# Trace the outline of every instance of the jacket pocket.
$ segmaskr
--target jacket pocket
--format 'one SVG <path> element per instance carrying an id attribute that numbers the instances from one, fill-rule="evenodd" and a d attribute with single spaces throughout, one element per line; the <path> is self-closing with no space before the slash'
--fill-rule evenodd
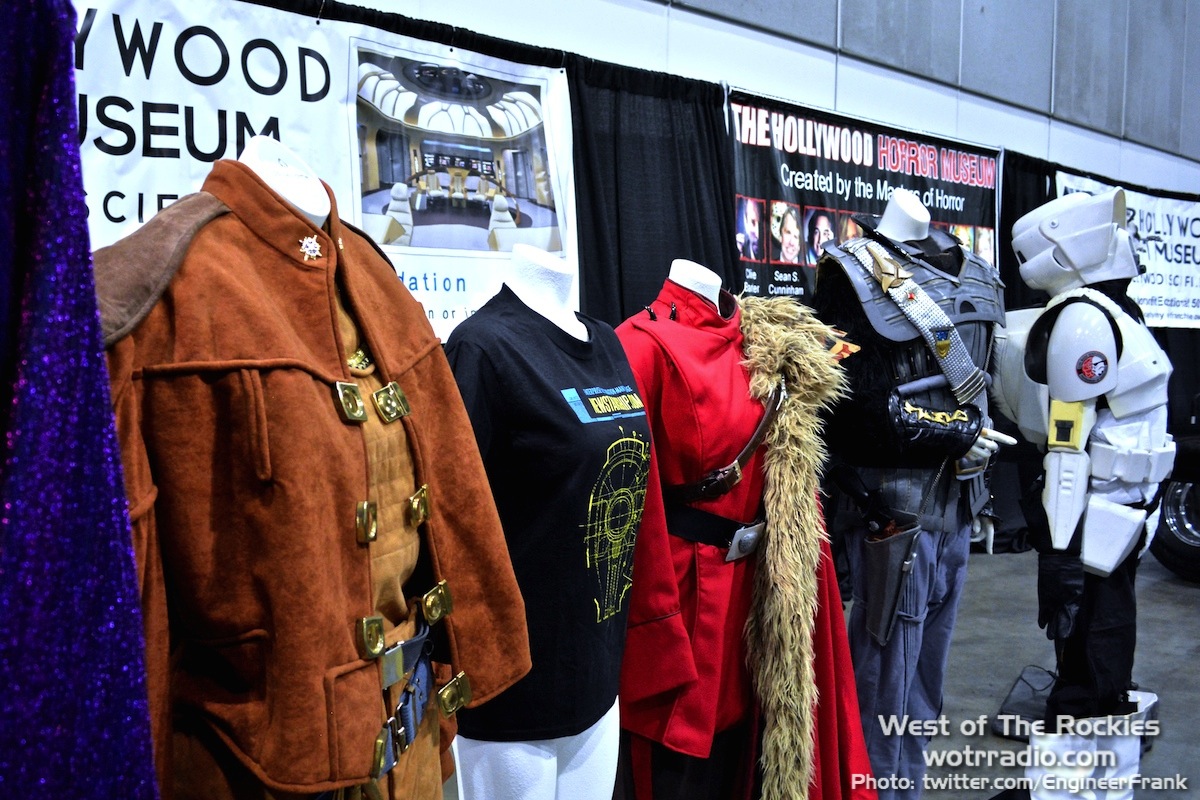
<path id="1" fill-rule="evenodd" d="M 324 681 L 327 701 L 330 760 L 334 771 L 330 778 L 334 780 L 366 780 L 371 770 L 375 740 L 382 728 L 382 693 L 377 664 L 372 661 L 357 661 L 327 670 Z"/>
<path id="2" fill-rule="evenodd" d="M 267 412 L 260 371 L 255 369 L 241 369 L 238 374 L 245 406 L 244 410 L 247 433 L 248 463 L 252 465 L 256 476 L 260 481 L 269 482 L 273 479 L 267 418 Z"/>
<path id="3" fill-rule="evenodd" d="M 239 635 L 221 639 L 184 641 L 180 668 L 185 672 L 203 679 L 222 694 L 228 697 L 249 695 L 262 698 L 265 688 L 265 650 L 270 635 L 263 629 L 255 629 Z"/>

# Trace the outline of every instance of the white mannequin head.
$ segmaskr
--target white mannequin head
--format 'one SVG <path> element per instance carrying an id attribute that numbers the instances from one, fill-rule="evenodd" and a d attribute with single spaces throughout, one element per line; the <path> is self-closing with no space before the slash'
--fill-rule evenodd
<path id="1" fill-rule="evenodd" d="M 1139 269 L 1131 238 L 1125 229 L 1125 198 L 1123 189 L 1116 188 L 1095 196 L 1080 192 L 1057 198 L 1022 216 L 1013 226 L 1013 247 L 1020 263 L 1020 272 L 1025 284 L 1053 295 L 1105 280 L 1137 277 Z"/>
<path id="2" fill-rule="evenodd" d="M 256 135 L 248 141 L 238 161 L 253 170 L 272 190 L 295 208 L 318 228 L 324 225 L 331 211 L 331 203 L 324 186 L 314 171 L 294 152 L 270 136 Z"/>
<path id="3" fill-rule="evenodd" d="M 572 336 L 583 341 L 588 341 L 589 335 L 586 325 L 576 317 L 573 288 L 575 276 L 564 259 L 524 243 L 516 243 L 512 249 L 505 284 L 530 308 L 545 317 Z"/>
<path id="4" fill-rule="evenodd" d="M 719 300 L 722 284 L 720 276 L 707 268 L 695 262 L 684 259 L 675 259 L 672 263 L 668 277 L 672 281 L 694 292 L 710 302 L 715 308 L 720 308 Z"/>
<path id="5" fill-rule="evenodd" d="M 878 233 L 893 241 L 920 241 L 929 235 L 930 215 L 915 193 L 902 188 L 894 190 L 888 201 L 877 229 Z"/>

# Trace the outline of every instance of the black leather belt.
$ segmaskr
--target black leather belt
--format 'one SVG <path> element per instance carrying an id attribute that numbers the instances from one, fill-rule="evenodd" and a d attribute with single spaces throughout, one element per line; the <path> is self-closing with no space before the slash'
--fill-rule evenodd
<path id="1" fill-rule="evenodd" d="M 688 541 L 711 545 L 726 550 L 726 562 L 735 561 L 753 553 L 760 541 L 766 524 L 760 521 L 753 523 L 743 523 L 706 512 L 690 506 L 667 503 L 665 508 L 667 525 L 670 534 Z"/>
<path id="2" fill-rule="evenodd" d="M 394 714 L 384 723 L 376 739 L 372 777 L 377 778 L 389 772 L 396 764 L 399 758 L 414 741 L 419 727 L 424 718 L 432 691 L 433 675 L 431 660 L 427 654 L 422 653 L 407 678 L 407 683 L 402 692 Z"/>
<path id="3" fill-rule="evenodd" d="M 689 541 L 725 548 L 729 547 L 735 532 L 746 525 L 746 523 L 728 519 L 690 506 L 667 502 L 665 508 L 667 527 L 670 534 Z"/>
<path id="4" fill-rule="evenodd" d="M 375 781 L 395 767 L 400 756 L 412 745 L 429 706 L 434 680 L 432 664 L 429 654 L 423 651 L 429 628 L 419 616 L 418 634 L 390 648 L 386 653 L 396 653 L 394 660 L 399 664 L 401 653 L 405 653 L 405 664 L 410 653 L 415 653 L 407 671 L 386 685 L 393 685 L 401 679 L 408 679 L 394 712 L 383 725 L 375 741 L 370 781 L 364 784 L 318 793 L 310 800 L 382 800 L 382 795 Z M 386 662 L 384 662 L 385 684 L 388 680 Z"/>

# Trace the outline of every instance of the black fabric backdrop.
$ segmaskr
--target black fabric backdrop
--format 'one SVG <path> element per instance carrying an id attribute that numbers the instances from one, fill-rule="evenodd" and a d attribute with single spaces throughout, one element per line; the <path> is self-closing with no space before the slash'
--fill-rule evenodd
<path id="1" fill-rule="evenodd" d="M 1018 218 L 1056 197 L 1055 174 L 1058 167 L 1049 161 L 1006 150 L 1002 157 L 1000 215 L 996 237 L 998 241 L 1000 274 L 1005 284 L 1005 303 L 1008 310 L 1043 306 L 1050 298 L 1043 292 L 1031 289 L 1024 284 L 1019 273 L 1019 265 L 1012 247 L 1012 228 Z"/>
<path id="2" fill-rule="evenodd" d="M 733 237 L 726 227 L 734 209 L 732 139 L 726 134 L 723 89 L 718 85 L 573 57 L 566 62 L 571 92 L 583 310 L 614 325 L 638 311 L 656 296 L 674 258 L 695 260 L 722 276 L 723 285 L 736 293 L 743 287 Z"/>

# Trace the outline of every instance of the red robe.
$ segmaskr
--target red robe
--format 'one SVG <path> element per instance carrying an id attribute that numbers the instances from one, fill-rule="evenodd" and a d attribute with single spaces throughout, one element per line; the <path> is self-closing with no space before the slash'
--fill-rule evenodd
<path id="1" fill-rule="evenodd" d="M 620 691 L 622 727 L 637 735 L 693 757 L 707 758 L 715 734 L 749 718 L 755 706 L 743 632 L 752 606 L 757 555 L 727 563 L 722 549 L 669 534 L 660 487 L 694 482 L 711 470 L 729 464 L 751 438 L 765 411 L 762 401 L 751 396 L 739 311 L 728 294 L 728 319 L 696 294 L 668 280 L 653 304 L 618 327 L 650 419 L 652 434 L 651 480 L 636 549 L 629 624 Z M 821 701 L 813 706 L 812 798 L 873 798 L 874 791 L 851 787 L 853 774 L 869 775 L 838 588 L 827 544 L 818 530 L 809 533 L 821 539 L 812 641 L 816 688 Z M 763 514 L 765 445 L 743 470 L 744 479 L 723 497 L 693 504 L 698 509 L 748 523 Z"/>

